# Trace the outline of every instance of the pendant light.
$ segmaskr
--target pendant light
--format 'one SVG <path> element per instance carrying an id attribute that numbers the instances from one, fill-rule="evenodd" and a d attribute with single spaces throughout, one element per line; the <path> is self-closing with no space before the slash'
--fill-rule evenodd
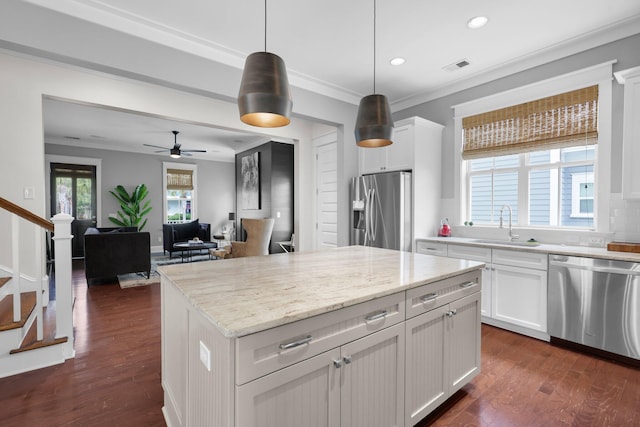
<path id="1" fill-rule="evenodd" d="M 386 96 L 375 93 L 376 47 L 376 1 L 374 0 L 374 12 L 373 75 L 373 90 L 374 94 L 363 97 L 360 102 L 355 127 L 355 136 L 357 145 L 361 147 L 369 148 L 386 146 L 392 144 L 391 139 L 393 126 L 389 104 Z"/>
<path id="2" fill-rule="evenodd" d="M 246 59 L 238 97 L 238 104 L 241 121 L 252 126 L 265 127 L 281 127 L 289 124 L 292 107 L 292 102 L 285 64 L 281 57 L 267 51 L 267 4 L 265 0 L 265 48 L 263 52 L 255 52 L 249 55 Z"/>

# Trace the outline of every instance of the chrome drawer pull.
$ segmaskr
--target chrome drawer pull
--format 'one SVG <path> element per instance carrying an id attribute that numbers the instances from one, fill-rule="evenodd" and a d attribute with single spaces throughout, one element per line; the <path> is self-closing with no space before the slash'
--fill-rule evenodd
<path id="1" fill-rule="evenodd" d="M 474 281 L 470 281 L 470 282 L 463 283 L 458 286 L 461 288 L 467 288 L 472 286 L 476 284 L 475 283 Z"/>
<path id="2" fill-rule="evenodd" d="M 386 317 L 388 313 L 387 310 L 383 310 L 379 312 L 378 313 L 369 315 L 370 316 L 365 317 L 365 321 L 371 321 L 379 319 L 384 318 Z"/>
<path id="3" fill-rule="evenodd" d="M 430 293 L 420 297 L 420 301 L 422 302 L 426 302 L 434 300 L 437 298 L 437 293 Z"/>
<path id="4" fill-rule="evenodd" d="M 308 343 L 312 340 L 312 336 L 308 335 L 307 337 L 294 341 L 287 343 L 282 343 L 278 346 L 281 350 L 285 350 L 297 347 Z"/>

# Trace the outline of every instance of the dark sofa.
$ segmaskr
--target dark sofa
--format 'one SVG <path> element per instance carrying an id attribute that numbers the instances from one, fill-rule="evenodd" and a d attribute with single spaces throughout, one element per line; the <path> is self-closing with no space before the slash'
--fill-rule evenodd
<path id="1" fill-rule="evenodd" d="M 170 258 L 174 252 L 178 252 L 182 250 L 173 248 L 174 243 L 186 242 L 195 238 L 196 237 L 205 242 L 210 242 L 211 238 L 210 229 L 210 224 L 201 222 L 197 219 L 188 223 L 172 224 L 163 224 L 163 248 L 165 252 L 169 252 Z"/>
<path id="2" fill-rule="evenodd" d="M 114 277 L 121 274 L 136 273 L 144 272 L 148 279 L 151 268 L 150 243 L 150 232 L 138 232 L 136 227 L 124 227 L 122 228 L 88 228 L 84 235 L 85 267 L 86 284 L 91 285 L 94 279 Z"/>

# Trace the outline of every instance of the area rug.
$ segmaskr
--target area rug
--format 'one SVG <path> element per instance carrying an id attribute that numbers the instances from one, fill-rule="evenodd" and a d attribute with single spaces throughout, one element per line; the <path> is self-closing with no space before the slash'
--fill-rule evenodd
<path id="1" fill-rule="evenodd" d="M 154 270 L 152 270 L 149 279 L 146 278 L 146 274 L 140 273 L 134 273 L 122 275 L 117 275 L 120 286 L 122 289 L 134 287 L 151 285 L 160 283 L 160 275 Z"/>
<path id="2" fill-rule="evenodd" d="M 151 262 L 152 266 L 152 270 L 155 266 L 160 266 L 164 265 L 177 264 L 185 262 L 194 262 L 207 261 L 211 259 L 208 253 L 203 253 L 201 254 L 195 254 L 183 260 L 180 255 L 175 255 L 171 257 L 163 255 L 159 256 L 152 256 Z"/>

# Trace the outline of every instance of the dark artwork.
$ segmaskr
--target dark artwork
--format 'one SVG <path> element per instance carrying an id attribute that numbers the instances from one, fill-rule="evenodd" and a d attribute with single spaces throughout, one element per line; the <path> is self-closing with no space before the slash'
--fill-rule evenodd
<path id="1" fill-rule="evenodd" d="M 255 152 L 241 158 L 242 188 L 242 201 L 243 209 L 260 209 L 260 187 L 259 164 L 259 152 Z"/>

